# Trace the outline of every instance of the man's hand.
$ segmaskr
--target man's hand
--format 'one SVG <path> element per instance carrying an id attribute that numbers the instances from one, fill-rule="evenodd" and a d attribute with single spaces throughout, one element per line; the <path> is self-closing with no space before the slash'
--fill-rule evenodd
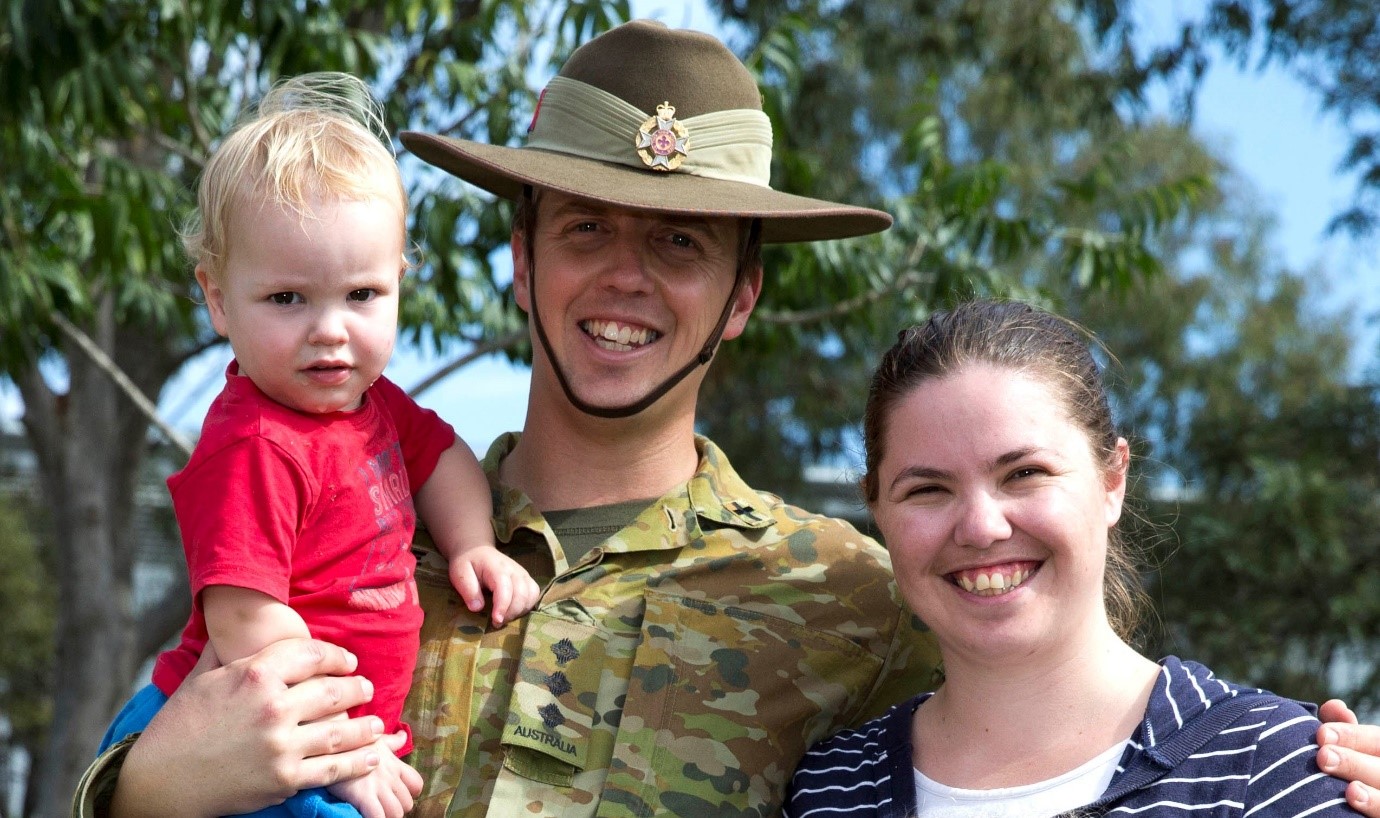
<path id="1" fill-rule="evenodd" d="M 381 762 L 376 745 L 384 726 L 376 717 L 352 719 L 330 718 L 372 698 L 372 686 L 364 677 L 348 676 L 358 667 L 356 657 L 335 645 L 306 638 L 279 641 L 255 654 L 220 668 L 209 646 L 197 666 L 133 745 L 122 768 L 111 808 L 111 816 L 218 816 L 247 812 L 278 803 L 301 789 L 324 786 L 361 775 Z"/>
<path id="2" fill-rule="evenodd" d="M 1334 699 L 1324 703 L 1320 709 L 1319 716 L 1323 723 L 1318 732 L 1317 741 L 1321 748 L 1318 754 L 1318 765 L 1324 772 L 1351 782 L 1346 789 L 1347 800 L 1354 809 L 1371 818 L 1380 818 L 1380 727 L 1373 725 L 1360 725 L 1355 714 L 1342 701 Z"/>

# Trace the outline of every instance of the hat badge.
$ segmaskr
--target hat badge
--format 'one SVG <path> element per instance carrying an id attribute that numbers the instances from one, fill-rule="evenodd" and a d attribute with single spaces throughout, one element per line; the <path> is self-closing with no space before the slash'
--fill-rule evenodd
<path id="1" fill-rule="evenodd" d="M 675 119 L 675 108 L 666 101 L 657 106 L 656 116 L 650 117 L 642 123 L 634 140 L 637 151 L 644 163 L 654 170 L 663 171 L 674 171 L 681 165 L 688 153 L 688 130 Z"/>

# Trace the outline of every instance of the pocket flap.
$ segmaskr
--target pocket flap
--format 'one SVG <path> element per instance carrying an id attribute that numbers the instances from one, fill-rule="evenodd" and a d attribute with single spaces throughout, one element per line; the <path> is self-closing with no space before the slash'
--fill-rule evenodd
<path id="1" fill-rule="evenodd" d="M 506 746 L 527 748 L 569 765 L 579 772 L 585 769 L 594 719 L 594 707 L 605 657 L 606 635 L 597 628 L 534 610 L 527 618 L 521 658 L 502 741 Z M 530 771 L 534 764 L 525 754 L 517 754 L 513 761 Z"/>

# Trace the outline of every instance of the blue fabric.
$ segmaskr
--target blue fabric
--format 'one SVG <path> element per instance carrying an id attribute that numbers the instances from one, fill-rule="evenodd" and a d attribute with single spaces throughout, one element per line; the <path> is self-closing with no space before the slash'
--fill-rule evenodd
<path id="1" fill-rule="evenodd" d="M 359 812 L 349 803 L 337 798 L 322 787 L 299 792 L 282 804 L 247 814 L 256 818 L 360 818 Z M 151 683 L 138 691 L 125 705 L 116 716 L 102 739 L 98 754 L 132 733 L 142 731 L 167 701 L 167 696 Z"/>
<path id="2" fill-rule="evenodd" d="M 1102 799 L 1079 814 L 1203 818 L 1243 818 L 1249 816 L 1329 818 L 1357 815 L 1344 801 L 1345 782 L 1322 773 L 1315 764 L 1317 721 L 1312 711 L 1299 703 L 1219 680 L 1206 666 L 1166 656 L 1143 718 L 1131 740 Z M 930 694 L 922 694 L 856 729 L 844 731 L 812 747 L 795 771 L 782 813 L 785 818 L 904 818 L 915 815 L 912 715 Z M 1211 709 L 1243 694 L 1252 694 L 1253 703 L 1228 729 L 1213 728 L 1214 735 L 1186 758 L 1169 759 L 1164 752 L 1183 731 L 1200 729 Z M 1156 775 L 1140 775 L 1148 769 Z"/>

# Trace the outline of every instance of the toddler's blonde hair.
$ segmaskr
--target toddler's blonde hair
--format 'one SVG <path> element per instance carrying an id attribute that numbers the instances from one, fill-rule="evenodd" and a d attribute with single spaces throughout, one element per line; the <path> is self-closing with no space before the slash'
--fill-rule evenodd
<path id="1" fill-rule="evenodd" d="M 405 230 L 407 199 L 380 107 L 362 80 L 341 72 L 315 72 L 281 80 L 263 97 L 256 109 L 229 134 L 211 156 L 202 173 L 198 190 L 198 208 L 182 235 L 185 250 L 198 266 L 217 278 L 226 266 L 230 219 L 238 206 L 280 206 L 310 219 L 314 199 L 364 200 L 379 197 L 396 200 L 399 206 L 399 230 Z"/>

